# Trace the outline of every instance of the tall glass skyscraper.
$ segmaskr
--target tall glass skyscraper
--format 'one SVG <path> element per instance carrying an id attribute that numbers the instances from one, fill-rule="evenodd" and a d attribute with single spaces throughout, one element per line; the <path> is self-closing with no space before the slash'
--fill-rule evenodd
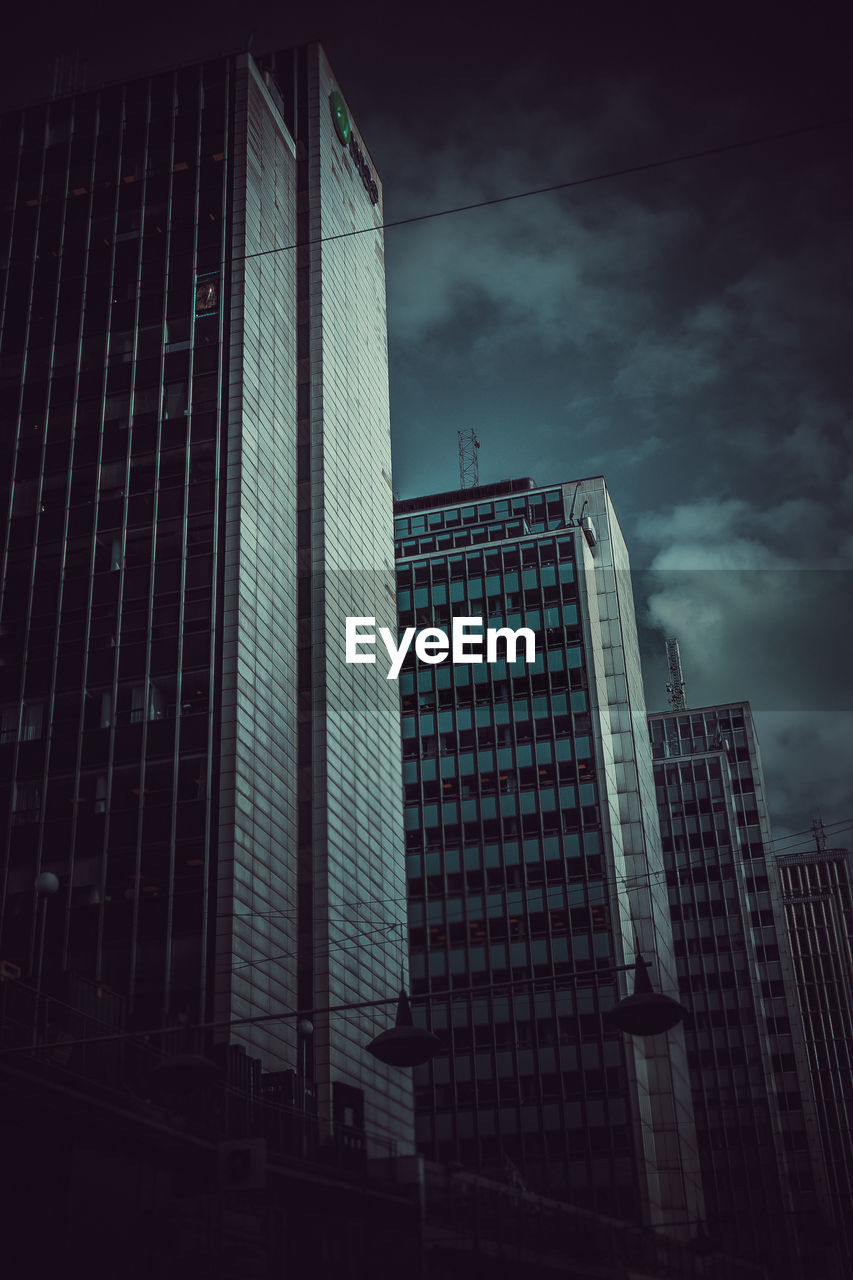
<path id="1" fill-rule="evenodd" d="M 691 1010 L 685 1029 L 710 1237 L 740 1255 L 762 1261 L 774 1276 L 804 1276 L 818 1265 L 824 1274 L 838 1276 L 832 1234 L 826 1231 L 827 1195 L 816 1142 L 814 1105 L 775 868 L 764 780 L 750 704 L 737 703 L 649 715 L 661 833 L 681 999 Z"/>
<path id="2" fill-rule="evenodd" d="M 48 981 L 61 971 L 92 978 L 125 998 L 133 1025 L 238 1019 L 387 997 L 400 987 L 404 896 L 397 688 L 344 665 L 343 618 L 364 613 L 395 626 L 381 186 L 321 49 L 311 46 L 263 57 L 231 56 L 6 115 L 0 123 L 2 312 L 0 410 L 3 549 L 0 618 L 3 627 L 0 868 L 1 957 Z M 409 1083 L 363 1054 L 364 1042 L 385 1024 L 382 1011 L 346 1017 L 318 1015 L 301 1040 L 294 1020 L 234 1028 L 230 1034 L 272 1069 L 298 1068 L 324 1115 L 344 1114 L 405 1143 L 411 1132 Z M 34 891 L 36 873 L 55 874 L 61 887 L 48 902 Z"/>
<path id="3" fill-rule="evenodd" d="M 796 983 L 796 994 L 804 1029 L 808 1064 L 816 1105 L 819 1144 L 831 1200 L 833 1221 L 845 1275 L 853 1269 L 853 1220 L 849 1209 L 853 1200 L 853 1045 L 850 1038 L 853 1025 L 853 859 L 848 849 L 828 847 L 821 823 L 815 823 L 815 848 L 777 857 L 776 864 Z"/>
<path id="4" fill-rule="evenodd" d="M 416 498 L 396 503 L 399 626 L 449 628 L 452 616 L 482 618 L 488 627 L 531 628 L 537 637 L 536 659 L 466 664 L 408 662 L 401 674 L 412 990 L 428 996 L 431 1026 L 448 1041 L 450 1053 L 415 1071 L 418 1148 L 431 1158 L 458 1162 L 586 1206 L 695 1232 L 703 1214 L 683 1033 L 630 1040 L 608 1026 L 603 1016 L 627 988 L 613 967 L 633 960 L 638 944 L 664 993 L 677 991 L 660 847 L 627 552 L 603 479 L 542 487 L 525 480 Z"/>

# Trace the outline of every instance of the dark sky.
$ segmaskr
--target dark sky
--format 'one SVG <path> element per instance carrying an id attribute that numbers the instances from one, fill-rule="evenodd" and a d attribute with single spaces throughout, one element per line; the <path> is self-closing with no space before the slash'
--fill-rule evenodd
<path id="1" fill-rule="evenodd" d="M 386 236 L 395 480 L 401 497 L 452 487 L 457 483 L 457 429 L 474 426 L 479 436 L 481 482 L 528 474 L 545 484 L 604 472 L 632 554 L 650 707 L 664 705 L 663 634 L 679 635 L 690 706 L 748 698 L 756 710 L 776 835 L 802 830 L 819 810 L 828 825 L 850 817 L 853 704 L 850 671 L 853 529 L 851 303 L 853 201 L 849 42 L 839 3 L 801 6 L 636 4 L 483 6 L 332 4 L 309 5 L 160 3 L 139 6 L 23 6 L 4 41 L 2 107 L 50 95 L 55 54 L 79 55 L 90 85 L 246 46 L 252 31 L 256 50 L 321 39 L 384 183 L 386 219 L 402 218 L 831 121 L 846 122 L 738 150 L 393 229 Z"/>

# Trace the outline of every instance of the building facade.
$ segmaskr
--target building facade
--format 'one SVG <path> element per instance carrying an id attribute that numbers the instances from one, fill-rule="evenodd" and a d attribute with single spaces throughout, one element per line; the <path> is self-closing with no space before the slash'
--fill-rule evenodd
<path id="1" fill-rule="evenodd" d="M 2 642 L 2 957 L 40 978 L 68 971 L 104 984 L 124 999 L 133 1025 L 266 1018 L 279 1009 L 315 1009 L 390 996 L 399 986 L 404 897 L 397 689 L 345 667 L 339 636 L 347 614 L 372 614 L 394 626 L 389 429 L 381 186 L 321 48 L 310 46 L 263 57 L 231 56 L 13 113 L 2 119 L 2 409 Z M 383 1025 L 383 1012 L 262 1022 L 226 1030 L 272 1069 L 297 1069 L 323 1115 L 346 1110 L 388 1137 L 410 1138 L 409 1086 L 363 1053 L 363 1043 Z M 57 876 L 59 892 L 41 900 L 32 885 L 42 872 Z"/>
<path id="2" fill-rule="evenodd" d="M 816 1156 L 813 1109 L 802 1026 L 799 1018 L 772 854 L 771 832 L 758 744 L 749 703 L 732 704 L 651 714 L 649 720 L 662 844 L 681 1000 L 692 1010 L 685 1031 L 710 1236 L 740 1256 L 759 1259 L 777 1276 L 804 1275 L 819 1262 L 826 1274 L 839 1275 L 830 1235 L 825 1231 L 826 1189 Z"/>
<path id="3" fill-rule="evenodd" d="M 481 618 L 485 627 L 531 628 L 537 638 L 535 662 L 499 653 L 494 663 L 430 665 L 410 658 L 401 673 L 412 990 L 428 1004 L 431 1027 L 447 1040 L 450 1052 L 415 1072 L 418 1149 L 429 1158 L 457 1162 L 583 1206 L 695 1232 L 703 1216 L 683 1035 L 678 1031 L 644 1040 L 623 1038 L 602 1016 L 627 989 L 614 967 L 634 960 L 636 944 L 653 964 L 655 979 L 669 995 L 677 989 L 661 860 L 627 552 L 602 478 L 543 488 L 526 479 L 396 503 L 399 626 L 450 628 L 453 616 Z"/>
<path id="4" fill-rule="evenodd" d="M 777 857 L 776 866 L 793 965 L 798 1004 L 803 1024 L 809 1067 L 817 1114 L 819 1140 L 841 1258 L 847 1275 L 853 1268 L 853 1236 L 850 1207 L 853 1202 L 853 1047 L 849 1030 L 853 1024 L 853 889 L 851 855 L 847 849 L 828 847 L 821 823 L 815 823 L 815 849 Z"/>

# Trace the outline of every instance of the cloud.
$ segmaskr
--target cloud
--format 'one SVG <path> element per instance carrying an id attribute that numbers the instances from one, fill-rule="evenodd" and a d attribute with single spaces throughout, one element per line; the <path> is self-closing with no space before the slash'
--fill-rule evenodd
<path id="1" fill-rule="evenodd" d="M 648 705 L 653 709 L 665 706 L 664 636 L 677 635 L 683 663 L 688 708 L 746 699 L 753 708 L 766 773 L 768 802 L 775 831 L 802 831 L 820 809 L 828 822 L 851 814 L 851 761 L 853 757 L 853 694 L 849 658 L 853 616 L 850 574 L 779 571 L 703 571 L 635 575 L 635 592 L 641 617 L 640 636 Z"/>
<path id="2" fill-rule="evenodd" d="M 621 342 L 627 323 L 639 331 L 650 324 L 660 300 L 646 286 L 648 275 L 662 273 L 667 258 L 689 233 L 694 220 L 689 210 L 622 196 L 616 200 L 612 189 L 591 198 L 592 187 L 529 197 L 390 230 L 386 233 L 390 329 L 402 353 L 453 330 L 457 349 L 477 346 L 492 351 L 506 344 L 537 342 L 553 353 L 567 347 L 583 348 L 591 341 Z M 650 130 L 649 108 L 625 85 L 607 103 L 596 101 L 600 113 L 593 131 L 550 110 L 521 110 L 501 118 L 497 137 L 494 118 L 482 111 L 469 112 L 440 143 L 430 146 L 427 161 L 400 124 L 385 122 L 382 132 L 383 166 L 394 173 L 385 215 L 390 219 L 465 205 L 588 175 L 606 164 L 604 157 L 616 137 L 625 148 L 625 129 Z"/>
<path id="3" fill-rule="evenodd" d="M 751 501 L 739 497 L 703 498 L 637 514 L 633 527 L 635 560 L 657 570 L 823 570 L 853 568 L 853 562 L 834 525 L 840 526 L 846 512 L 805 496 L 784 497 L 774 503 L 759 491 Z"/>
<path id="4" fill-rule="evenodd" d="M 591 474 L 602 474 L 616 468 L 627 470 L 641 466 L 651 457 L 660 456 L 666 442 L 659 436 L 647 435 L 623 445 L 615 445 L 603 448 L 598 454 L 592 453 L 587 456 L 587 468 Z M 605 441 L 608 437 L 602 433 L 602 437 Z"/>
<path id="5" fill-rule="evenodd" d="M 840 407 L 815 398 L 800 396 L 797 403 L 797 423 L 779 442 L 789 463 L 799 475 L 824 486 L 831 485 L 850 468 L 850 459 L 853 452 L 853 423 Z M 853 470 L 849 478 L 853 481 Z"/>
<path id="6" fill-rule="evenodd" d="M 638 207 L 624 207 L 606 223 L 586 221 L 550 195 L 535 206 L 530 202 L 471 212 L 409 230 L 404 252 L 398 254 L 389 231 L 389 317 L 394 340 L 409 350 L 450 330 L 461 349 L 492 353 L 508 345 L 536 345 L 552 354 L 565 348 L 584 349 L 592 342 L 611 343 L 621 339 L 627 321 L 638 326 L 648 324 L 655 302 L 620 276 L 619 262 L 627 256 L 653 258 L 677 231 L 677 218 L 663 220 Z"/>
<path id="7" fill-rule="evenodd" d="M 747 699 L 754 709 L 766 765 L 769 805 L 782 830 L 795 831 L 807 826 L 819 806 L 835 820 L 850 809 L 850 762 L 853 755 L 853 678 L 849 658 L 853 619 L 853 563 L 825 533 L 821 504 L 801 497 L 761 506 L 738 498 L 706 499 L 643 514 L 636 522 L 637 537 L 649 557 L 649 567 L 633 575 L 649 703 L 653 707 L 664 705 L 664 637 L 677 635 L 684 668 L 688 708 Z M 819 530 L 816 538 L 801 536 L 808 529 Z"/>
<path id="8" fill-rule="evenodd" d="M 678 635 L 692 700 L 712 702 L 748 698 L 755 706 L 770 710 L 820 710 L 853 709 L 853 682 L 849 667 L 849 637 L 853 628 L 852 576 L 849 572 L 772 570 L 653 571 L 638 576 L 644 592 L 644 624 L 662 635 Z"/>
<path id="9" fill-rule="evenodd" d="M 791 835 L 798 837 L 775 846 L 780 853 L 813 847 L 810 838 L 800 835 L 818 813 L 828 825 L 829 846 L 853 847 L 853 830 L 840 830 L 834 835 L 831 824 L 853 826 L 853 798 L 851 794 L 850 763 L 853 740 L 853 714 L 849 711 L 827 712 L 820 714 L 806 712 L 757 711 L 755 720 L 773 823 L 774 840 Z"/>
<path id="10" fill-rule="evenodd" d="M 642 508 L 635 488 L 642 483 L 646 503 L 713 492 L 742 497 L 759 488 L 774 498 L 801 496 L 828 501 L 837 544 L 846 554 L 853 530 L 836 519 L 850 455 L 844 286 L 853 265 L 846 220 L 832 198 L 832 171 L 805 148 L 792 158 L 809 172 L 794 192 L 782 154 L 701 161 L 409 225 L 387 233 L 389 312 L 397 459 L 413 476 L 434 463 L 412 422 L 439 424 L 463 412 L 482 431 L 481 475 L 498 480 L 513 441 L 518 460 L 511 474 L 535 472 L 526 452 L 539 423 L 553 444 L 538 451 L 535 461 L 560 480 L 606 468 L 620 511 Z M 657 104 L 654 87 L 635 75 L 617 86 L 599 76 L 587 95 L 567 85 L 566 110 L 558 114 L 547 92 L 536 107 L 535 86 L 521 77 L 525 109 L 495 115 L 494 102 L 513 100 L 506 78 L 488 98 L 448 115 L 447 126 L 414 141 L 407 123 L 379 121 L 390 217 L 449 207 L 653 158 L 677 148 Z M 430 389 L 421 407 L 409 392 L 419 380 Z M 720 103 L 729 131 L 737 133 L 737 112 Z"/>
<path id="11" fill-rule="evenodd" d="M 663 634 L 679 635 L 692 706 L 747 698 L 772 728 L 772 806 L 811 819 L 809 792 L 839 804 L 848 780 L 849 730 L 853 482 L 845 294 L 853 263 L 838 163 L 840 138 L 805 139 L 498 205 L 387 232 L 387 248 L 396 478 L 407 495 L 453 487 L 456 427 L 474 425 L 481 440 L 480 467 L 484 482 L 531 474 L 542 483 L 605 473 L 631 554 L 650 706 L 664 703 Z M 655 84 L 628 75 L 617 89 L 597 71 L 592 83 L 567 83 L 564 112 L 556 112 L 554 94 L 518 71 L 493 85 L 495 91 L 446 114 L 433 138 L 392 125 L 384 132 L 382 166 L 391 217 L 454 206 L 691 150 L 703 117 L 714 120 L 707 142 L 759 133 L 740 102 L 698 91 L 683 118 L 665 112 Z"/>

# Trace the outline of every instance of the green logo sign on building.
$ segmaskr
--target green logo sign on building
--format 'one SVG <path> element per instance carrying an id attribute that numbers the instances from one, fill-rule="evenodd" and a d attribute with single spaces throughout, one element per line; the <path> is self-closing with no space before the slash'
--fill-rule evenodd
<path id="1" fill-rule="evenodd" d="M 340 141 L 348 150 L 371 201 L 375 206 L 379 199 L 378 187 L 367 162 L 355 139 L 346 105 L 341 93 L 335 89 L 329 96 L 330 108 L 335 129 Z"/>
<path id="2" fill-rule="evenodd" d="M 330 93 L 330 104 L 334 125 L 340 141 L 345 145 L 349 143 L 352 131 L 346 104 L 341 93 L 337 90 Z"/>

